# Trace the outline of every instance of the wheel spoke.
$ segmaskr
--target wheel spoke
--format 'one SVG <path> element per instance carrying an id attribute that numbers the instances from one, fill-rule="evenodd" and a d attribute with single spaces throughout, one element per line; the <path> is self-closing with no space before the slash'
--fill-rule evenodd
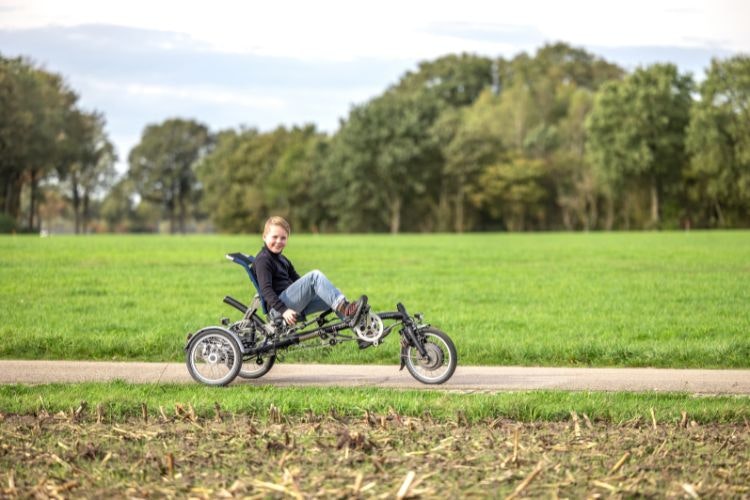
<path id="1" fill-rule="evenodd" d="M 248 379 L 253 379 L 261 377 L 269 371 L 275 362 L 276 359 L 275 354 L 266 354 L 260 356 L 262 362 L 258 363 L 258 357 L 256 356 L 244 361 L 238 374 L 240 377 Z M 265 344 L 267 339 L 266 333 L 259 329 L 255 333 L 254 341 L 251 345 L 245 347 L 256 348 Z"/>
<path id="2" fill-rule="evenodd" d="M 426 351 L 426 356 L 422 358 L 417 348 L 412 346 L 407 349 L 406 355 L 406 362 L 410 372 L 419 380 L 425 383 L 431 384 L 436 383 L 442 383 L 451 377 L 456 364 L 455 351 L 450 341 L 442 332 L 436 333 L 438 331 L 432 330 L 423 331 L 423 346 Z"/>
<path id="3" fill-rule="evenodd" d="M 208 334 L 191 347 L 189 354 L 189 368 L 194 377 L 201 382 L 211 385 L 223 385 L 229 382 L 239 368 L 238 363 L 238 357 L 239 353 L 233 342 L 222 332 Z"/>

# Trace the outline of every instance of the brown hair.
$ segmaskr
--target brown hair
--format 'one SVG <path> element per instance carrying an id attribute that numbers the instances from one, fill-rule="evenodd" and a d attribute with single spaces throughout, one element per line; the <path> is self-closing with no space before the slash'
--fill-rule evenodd
<path id="1" fill-rule="evenodd" d="M 269 231 L 271 226 L 276 225 L 281 227 L 287 232 L 287 236 L 291 234 L 291 229 L 290 225 L 283 217 L 277 216 L 269 217 L 265 223 L 263 234 L 263 237 L 265 237 Z"/>

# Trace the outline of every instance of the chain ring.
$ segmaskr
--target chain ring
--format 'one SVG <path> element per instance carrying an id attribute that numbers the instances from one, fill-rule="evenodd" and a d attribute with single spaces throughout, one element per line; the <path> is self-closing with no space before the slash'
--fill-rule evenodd
<path id="1" fill-rule="evenodd" d="M 352 327 L 352 329 L 359 339 L 370 343 L 377 344 L 384 332 L 384 326 L 382 320 L 379 316 L 372 314 L 368 312 L 365 318 L 361 320 L 356 326 Z"/>

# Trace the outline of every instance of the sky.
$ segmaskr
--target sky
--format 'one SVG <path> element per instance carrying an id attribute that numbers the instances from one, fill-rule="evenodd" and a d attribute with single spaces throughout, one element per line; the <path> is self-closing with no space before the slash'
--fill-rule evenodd
<path id="1" fill-rule="evenodd" d="M 129 149 L 139 142 L 144 127 L 172 118 L 196 119 L 214 130 L 247 127 L 267 131 L 278 127 L 313 123 L 322 131 L 334 133 L 354 105 L 364 104 L 421 63 L 447 54 L 467 52 L 484 56 L 511 58 L 522 52 L 532 54 L 546 43 L 565 42 L 630 69 L 659 62 L 671 62 L 700 80 L 712 59 L 750 53 L 750 2 L 743 0 L 631 0 L 627 2 L 599 0 L 460 0 L 347 0 L 262 0 L 148 0 L 109 1 L 103 0 L 0 0 L 0 52 L 5 58 L 23 55 L 47 70 L 62 74 L 79 96 L 81 109 L 103 112 L 107 120 L 107 131 L 119 154 L 118 170 L 124 172 Z"/>

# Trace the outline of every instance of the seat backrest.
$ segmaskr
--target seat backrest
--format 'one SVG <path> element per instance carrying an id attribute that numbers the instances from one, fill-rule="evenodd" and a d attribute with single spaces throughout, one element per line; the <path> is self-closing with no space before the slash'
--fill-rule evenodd
<path id="1" fill-rule="evenodd" d="M 260 301 L 264 314 L 268 314 L 267 306 L 263 298 L 253 266 L 255 258 L 253 256 L 241 253 L 232 253 L 230 254 L 226 254 L 226 258 L 242 266 L 246 271 L 260 299 Z"/>

